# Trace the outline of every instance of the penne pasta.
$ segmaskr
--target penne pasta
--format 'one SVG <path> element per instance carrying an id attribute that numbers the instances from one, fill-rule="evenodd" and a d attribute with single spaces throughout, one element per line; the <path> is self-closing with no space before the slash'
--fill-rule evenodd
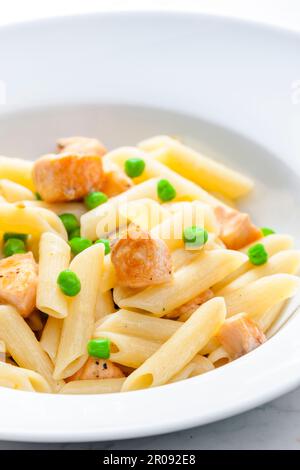
<path id="1" fill-rule="evenodd" d="M 11 388 L 17 390 L 30 391 L 34 392 L 51 393 L 51 389 L 48 383 L 42 375 L 37 373 L 32 370 L 26 369 L 9 364 L 4 363 L 0 361 L 0 386 Z"/>
<path id="2" fill-rule="evenodd" d="M 213 363 L 207 358 L 198 354 L 180 371 L 172 377 L 169 383 L 173 383 L 179 381 L 184 380 L 188 378 L 194 377 L 210 371 L 214 369 Z"/>
<path id="3" fill-rule="evenodd" d="M 61 319 L 49 316 L 46 323 L 45 327 L 44 327 L 40 341 L 40 344 L 43 349 L 48 355 L 54 364 L 55 364 L 58 349 L 60 340 L 63 323 L 63 320 Z"/>
<path id="4" fill-rule="evenodd" d="M 32 201 L 36 199 L 34 193 L 26 187 L 7 179 L 0 179 L 0 193 L 3 198 L 8 202 L 15 202 L 19 201 L 26 200 Z"/>
<path id="5" fill-rule="evenodd" d="M 4 156 L 0 156 L 0 172 L 1 178 L 7 179 L 14 182 L 24 186 L 33 191 L 35 190 L 33 182 L 32 177 L 33 162 L 16 158 L 12 158 Z"/>
<path id="6" fill-rule="evenodd" d="M 135 308 L 141 309 L 153 313 L 158 316 L 162 316 L 190 300 L 213 285 L 228 274 L 238 268 L 245 260 L 245 255 L 236 251 L 224 250 L 205 251 L 205 249 L 196 259 L 174 273 L 174 277 L 172 282 L 156 286 L 150 286 L 139 293 L 121 301 L 119 306 L 126 309 Z M 198 282 L 190 282 L 195 278 Z"/>
<path id="7" fill-rule="evenodd" d="M 203 347 L 216 332 L 225 319 L 226 313 L 226 309 L 225 304 L 222 298 L 215 298 L 200 306 L 172 337 L 168 340 L 148 359 L 136 370 L 127 377 L 122 387 L 123 391 L 135 390 L 143 388 L 147 388 L 165 384 L 189 363 L 193 358 Z"/>
<path id="8" fill-rule="evenodd" d="M 94 394 L 115 393 L 120 392 L 125 379 L 121 378 L 116 378 L 114 379 L 92 380 L 78 380 L 69 382 L 64 385 L 61 389 L 59 393 L 64 394 Z"/>
<path id="9" fill-rule="evenodd" d="M 38 309 L 50 316 L 58 318 L 63 318 L 67 316 L 68 312 L 68 300 L 58 287 L 57 280 L 59 273 L 69 267 L 71 253 L 69 245 L 59 236 L 50 232 L 46 232 L 41 237 L 39 249 L 39 272 L 36 304 Z"/>
<path id="10" fill-rule="evenodd" d="M 62 379 L 71 376 L 83 365 L 87 358 L 87 351 L 86 346 L 88 341 L 92 334 L 95 317 L 95 309 L 97 297 L 99 289 L 99 280 L 102 270 L 104 254 L 104 248 L 102 244 L 96 244 L 78 254 L 72 261 L 69 268 L 77 275 L 81 283 L 81 289 L 79 294 L 70 301 L 69 312 L 63 323 L 62 331 L 56 359 L 54 374 L 55 379 Z"/>
<path id="11" fill-rule="evenodd" d="M 161 152 L 156 152 L 155 156 L 159 161 L 188 179 L 198 184 L 207 190 L 218 192 L 227 197 L 235 199 L 245 195 L 253 188 L 253 183 L 250 179 L 227 167 L 182 144 L 178 141 L 167 136 L 157 136 L 140 143 L 139 146 L 143 150 L 152 152 L 159 149 L 164 150 Z"/>

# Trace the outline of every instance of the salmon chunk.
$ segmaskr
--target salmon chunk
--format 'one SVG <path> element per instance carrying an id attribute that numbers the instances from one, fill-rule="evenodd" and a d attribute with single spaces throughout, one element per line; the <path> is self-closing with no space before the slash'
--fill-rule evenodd
<path id="1" fill-rule="evenodd" d="M 173 311 L 166 315 L 166 317 L 171 318 L 179 318 L 180 321 L 186 321 L 202 304 L 211 299 L 214 295 L 212 291 L 213 290 L 208 289 L 207 290 L 198 295 L 194 298 L 177 308 L 173 310 Z"/>
<path id="2" fill-rule="evenodd" d="M 15 307 L 24 318 L 28 317 L 35 308 L 37 283 L 38 279 L 38 267 L 31 252 L 24 254 L 16 254 L 7 258 L 0 260 L 0 302 L 9 304 Z"/>
<path id="3" fill-rule="evenodd" d="M 252 223 L 248 214 L 240 212 L 234 209 L 223 206 L 219 206 L 215 208 L 215 214 L 220 225 L 221 232 L 220 237 L 228 249 L 238 250 L 262 237 L 261 231 L 254 225 Z"/>
<path id="4" fill-rule="evenodd" d="M 111 255 L 111 259 L 116 271 L 117 280 L 120 285 L 133 288 L 141 288 L 170 281 L 172 277 L 172 266 L 171 255 L 169 249 L 163 240 L 151 238 L 149 232 L 144 231 L 135 226 L 130 226 L 125 234 L 113 246 Z"/>
<path id="5" fill-rule="evenodd" d="M 33 180 L 37 191 L 45 202 L 64 202 L 81 199 L 91 191 L 96 191 L 101 189 L 103 182 L 103 173 L 102 158 L 98 155 L 82 155 L 76 154 L 62 153 L 58 155 L 53 154 L 43 156 L 34 163 L 33 172 Z"/>
<path id="6" fill-rule="evenodd" d="M 73 136 L 75 137 L 62 138 L 57 141 L 57 151 L 65 153 L 72 153 L 84 155 L 97 155 L 101 157 L 106 153 L 106 149 L 102 143 L 98 140 L 94 138 L 89 138 L 77 136 Z"/>
<path id="7" fill-rule="evenodd" d="M 133 186 L 133 182 L 124 172 L 119 169 L 111 169 L 106 172 L 105 175 L 104 183 L 102 187 L 102 192 L 104 192 L 108 197 L 112 197 L 117 195 L 127 190 Z"/>
<path id="8" fill-rule="evenodd" d="M 121 378 L 125 376 L 119 367 L 109 360 L 106 360 L 95 357 L 89 357 L 86 363 L 74 374 L 70 377 L 66 379 L 67 382 L 75 380 L 93 380 L 102 379 Z"/>
<path id="9" fill-rule="evenodd" d="M 239 314 L 238 318 L 227 319 L 221 327 L 218 333 L 217 338 L 223 347 L 228 353 L 233 360 L 244 355 L 256 348 L 266 341 L 265 335 L 254 321 Z"/>

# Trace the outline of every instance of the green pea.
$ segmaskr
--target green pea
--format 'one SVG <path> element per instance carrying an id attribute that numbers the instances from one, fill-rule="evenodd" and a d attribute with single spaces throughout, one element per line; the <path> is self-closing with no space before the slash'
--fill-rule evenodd
<path id="1" fill-rule="evenodd" d="M 28 236 L 27 234 L 11 232 L 7 232 L 3 234 L 3 239 L 6 243 L 6 241 L 12 238 L 16 239 L 20 239 L 21 240 L 25 243 L 27 240 Z"/>
<path id="2" fill-rule="evenodd" d="M 176 191 L 175 189 L 169 181 L 165 179 L 161 179 L 157 184 L 157 194 L 160 200 L 166 202 L 171 200 L 175 198 L 176 196 Z"/>
<path id="3" fill-rule="evenodd" d="M 110 356 L 110 340 L 106 338 L 100 339 L 102 338 L 96 338 L 98 339 L 93 339 L 88 342 L 87 346 L 88 354 L 91 356 L 100 358 L 104 359 L 108 359 Z"/>
<path id="4" fill-rule="evenodd" d="M 272 234 L 275 234 L 275 231 L 273 229 L 266 227 L 262 227 L 261 230 L 263 236 L 265 237 Z"/>
<path id="5" fill-rule="evenodd" d="M 69 240 L 70 240 L 76 237 L 80 237 L 80 227 L 77 228 L 73 230 L 69 233 Z"/>
<path id="6" fill-rule="evenodd" d="M 140 176 L 143 172 L 145 168 L 145 162 L 143 159 L 139 158 L 131 158 L 127 160 L 126 159 L 124 166 L 125 171 L 128 176 L 132 178 Z"/>
<path id="7" fill-rule="evenodd" d="M 81 252 L 92 245 L 92 241 L 88 239 L 81 237 L 75 237 L 68 241 L 71 248 L 72 253 L 76 254 L 75 255 Z"/>
<path id="8" fill-rule="evenodd" d="M 108 239 L 99 239 L 94 242 L 96 243 L 102 243 L 104 245 L 105 249 L 105 250 L 104 254 L 106 255 L 110 253 L 110 243 Z"/>
<path id="9" fill-rule="evenodd" d="M 191 227 L 186 227 L 183 232 L 183 239 L 187 248 L 188 247 L 194 248 L 203 246 L 208 240 L 208 232 L 204 229 L 200 227 L 196 226 L 189 226 Z"/>
<path id="10" fill-rule="evenodd" d="M 81 285 L 80 281 L 78 277 L 74 272 L 69 269 L 64 270 L 60 272 L 60 273 L 57 279 L 57 283 L 62 292 L 67 296 L 71 297 L 75 296 L 79 293 L 81 289 Z"/>
<path id="11" fill-rule="evenodd" d="M 60 215 L 59 216 L 68 234 L 72 232 L 74 230 L 80 227 L 80 224 L 77 218 L 74 214 L 69 213 L 65 213 Z"/>
<path id="12" fill-rule="evenodd" d="M 9 238 L 5 243 L 3 248 L 3 252 L 6 257 L 7 257 L 11 256 L 15 254 L 26 253 L 25 245 L 24 241 L 16 238 Z"/>
<path id="13" fill-rule="evenodd" d="M 251 263 L 255 265 L 260 265 L 265 264 L 268 260 L 268 254 L 263 244 L 259 243 L 257 243 L 248 249 L 248 256 Z"/>
<path id="14" fill-rule="evenodd" d="M 102 192 L 91 192 L 84 198 L 84 202 L 86 206 L 89 210 L 93 209 L 106 202 L 108 199 L 107 195 Z"/>

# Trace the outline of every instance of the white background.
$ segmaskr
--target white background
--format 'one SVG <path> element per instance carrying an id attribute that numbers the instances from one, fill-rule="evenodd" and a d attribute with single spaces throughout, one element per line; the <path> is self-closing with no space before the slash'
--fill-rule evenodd
<path id="1" fill-rule="evenodd" d="M 238 449 L 300 449 L 300 389 L 283 397 L 247 413 L 213 424 L 199 428 L 169 435 L 128 441 L 104 443 L 44 445 L 0 442 L 0 449 L 84 448 L 99 449 Z M 143 0 L 0 0 L 0 25 L 46 17 L 102 11 L 139 9 L 192 10 L 242 18 L 247 20 L 263 22 L 294 30 L 300 31 L 300 0 Z"/>

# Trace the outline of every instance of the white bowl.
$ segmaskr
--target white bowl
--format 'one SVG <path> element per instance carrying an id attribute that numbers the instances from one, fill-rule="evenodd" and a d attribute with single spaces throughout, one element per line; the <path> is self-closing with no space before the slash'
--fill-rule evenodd
<path id="1" fill-rule="evenodd" d="M 257 184 L 254 194 L 242 204 L 251 210 L 257 222 L 298 236 L 300 215 L 299 187 L 300 91 L 297 82 L 300 78 L 300 39 L 298 35 L 243 22 L 193 14 L 147 13 L 108 14 L 56 19 L 0 29 L 0 80 L 6 84 L 7 104 L 0 107 L 0 153 L 13 156 L 33 158 L 52 148 L 57 137 L 75 134 L 98 136 L 109 146 L 129 144 L 158 133 L 178 135 L 213 156 L 252 176 Z M 295 316 L 280 332 L 257 350 L 226 366 L 209 373 L 183 382 L 148 390 L 113 395 L 73 396 L 36 394 L 0 389 L 1 412 L 0 439 L 36 441 L 84 441 L 117 439 L 143 436 L 177 430 L 210 422 L 244 411 L 276 397 L 300 384 L 300 316 Z"/>

